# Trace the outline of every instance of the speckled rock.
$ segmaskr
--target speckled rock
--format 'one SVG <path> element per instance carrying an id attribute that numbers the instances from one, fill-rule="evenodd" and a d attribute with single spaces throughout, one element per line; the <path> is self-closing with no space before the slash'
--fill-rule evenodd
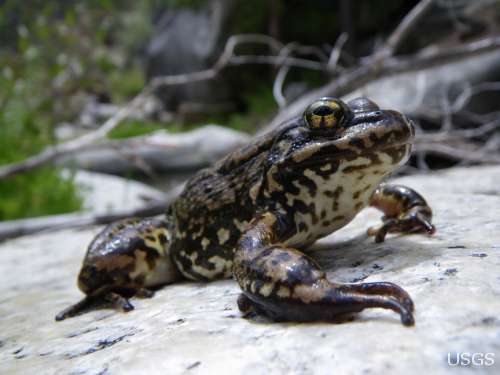
<path id="1" fill-rule="evenodd" d="M 435 212 L 436 236 L 390 236 L 384 244 L 375 244 L 363 234 L 368 226 L 378 222 L 380 214 L 373 210 L 365 210 L 347 227 L 316 244 L 314 255 L 327 270 L 330 278 L 345 282 L 390 280 L 404 287 L 416 303 L 416 326 L 411 328 L 402 326 L 397 315 L 390 311 L 375 309 L 365 310 L 351 322 L 339 324 L 272 323 L 262 318 L 247 320 L 240 318 L 235 301 L 239 291 L 233 280 L 205 284 L 188 282 L 162 288 L 151 300 L 133 300 L 137 310 L 125 314 L 103 309 L 58 323 L 54 322 L 54 314 L 81 297 L 74 283 L 86 245 L 98 229 L 64 231 L 14 240 L 0 245 L 0 373 L 7 374 L 265 374 L 420 374 L 500 373 L 500 166 L 470 169 L 456 169 L 427 176 L 404 177 L 396 180 L 418 189 L 428 199 Z M 462 366 L 449 366 L 448 360 L 456 364 L 456 354 L 462 354 Z M 475 352 L 475 364 L 465 365 Z"/>

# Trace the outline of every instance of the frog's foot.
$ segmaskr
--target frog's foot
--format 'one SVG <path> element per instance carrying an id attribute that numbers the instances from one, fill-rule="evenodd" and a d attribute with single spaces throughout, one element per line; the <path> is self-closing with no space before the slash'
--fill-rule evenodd
<path id="1" fill-rule="evenodd" d="M 87 296 L 77 303 L 68 307 L 55 316 L 55 320 L 59 321 L 82 314 L 89 311 L 104 308 L 111 308 L 126 312 L 133 310 L 135 309 L 127 297 L 115 292 L 109 292 L 103 293 L 97 295 Z M 133 292 L 132 294 L 139 298 L 150 298 L 154 296 L 154 291 L 144 288 L 140 288 Z M 126 293 L 128 297 L 131 293 Z"/>
<path id="2" fill-rule="evenodd" d="M 375 190 L 371 198 L 370 205 L 384 212 L 383 223 L 377 227 L 372 227 L 368 229 L 368 235 L 375 236 L 375 242 L 383 242 L 387 233 L 391 232 L 408 233 L 425 232 L 431 235 L 435 233 L 435 227 L 432 223 L 432 211 L 423 197 L 412 189 L 399 185 L 383 185 Z"/>
<path id="3" fill-rule="evenodd" d="M 242 237 L 235 255 L 233 272 L 245 296 L 238 299 L 239 309 L 245 312 L 252 310 L 266 315 L 276 320 L 307 321 L 325 320 L 330 321 L 337 321 L 352 313 L 360 312 L 366 308 L 380 307 L 392 310 L 400 314 L 402 323 L 408 326 L 414 324 L 413 311 L 414 307 L 410 297 L 403 289 L 391 283 L 341 284 L 330 282 L 315 261 L 298 250 L 284 246 L 276 241 L 279 231 L 276 227 L 279 222 L 274 214 L 267 214 L 253 222 L 252 226 Z"/>

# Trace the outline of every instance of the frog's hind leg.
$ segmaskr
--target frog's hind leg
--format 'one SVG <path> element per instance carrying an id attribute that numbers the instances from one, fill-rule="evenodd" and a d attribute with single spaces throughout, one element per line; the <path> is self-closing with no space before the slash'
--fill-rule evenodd
<path id="1" fill-rule="evenodd" d="M 370 205 L 382 211 L 384 214 L 381 225 L 377 227 L 368 228 L 368 235 L 375 236 L 375 242 L 383 242 L 387 233 L 392 232 L 408 233 L 423 232 L 430 234 L 435 233 L 435 226 L 431 223 L 432 217 L 432 210 L 422 196 L 412 189 L 401 185 L 383 185 L 376 189 L 371 198 Z"/>
<path id="2" fill-rule="evenodd" d="M 100 232 L 90 244 L 78 277 L 78 288 L 87 295 L 81 301 L 67 308 L 56 316 L 56 320 L 62 320 L 96 308 L 111 307 L 125 312 L 133 310 L 133 306 L 128 299 L 132 297 L 151 298 L 154 294 L 151 288 L 171 283 L 182 278 L 170 255 L 171 229 L 168 220 L 148 218 L 144 219 L 127 219 L 109 225 Z"/>
<path id="3" fill-rule="evenodd" d="M 266 214 L 253 222 L 250 229 L 241 237 L 235 256 L 233 272 L 244 294 L 238 301 L 239 309 L 245 312 L 252 310 L 266 315 L 276 320 L 307 321 L 323 320 L 336 321 L 349 314 L 359 312 L 367 308 L 378 307 L 390 309 L 400 314 L 402 323 L 406 325 L 414 325 L 413 303 L 407 293 L 396 285 L 391 283 L 341 284 L 330 282 L 317 263 L 302 252 L 279 243 L 279 221 L 274 214 Z"/>

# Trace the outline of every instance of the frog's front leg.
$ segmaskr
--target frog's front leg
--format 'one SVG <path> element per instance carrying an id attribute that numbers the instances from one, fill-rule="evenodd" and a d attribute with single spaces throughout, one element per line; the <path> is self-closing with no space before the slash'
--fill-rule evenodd
<path id="1" fill-rule="evenodd" d="M 274 213 L 266 213 L 254 221 L 248 231 L 242 235 L 235 253 L 233 272 L 243 292 L 238 301 L 239 309 L 245 313 L 251 310 L 264 314 L 276 320 L 306 321 L 325 320 L 337 320 L 348 314 L 361 311 L 366 308 L 377 307 L 390 309 L 400 314 L 403 325 L 414 325 L 413 304 L 408 294 L 398 286 L 391 283 L 341 284 L 330 282 L 315 261 L 298 250 L 286 246 L 280 243 L 280 221 Z"/>
<path id="2" fill-rule="evenodd" d="M 387 233 L 392 232 L 408 233 L 423 232 L 430 234 L 435 233 L 435 226 L 431 223 L 432 217 L 432 210 L 422 196 L 412 189 L 401 185 L 382 185 L 376 189 L 371 198 L 370 205 L 380 210 L 384 213 L 382 226 L 368 228 L 368 235 L 375 236 L 375 242 L 383 242 Z"/>

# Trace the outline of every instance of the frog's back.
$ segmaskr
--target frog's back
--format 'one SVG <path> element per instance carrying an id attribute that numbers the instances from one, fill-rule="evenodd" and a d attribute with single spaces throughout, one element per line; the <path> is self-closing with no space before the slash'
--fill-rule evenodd
<path id="1" fill-rule="evenodd" d="M 263 171 L 267 156 L 267 151 L 272 144 L 272 137 L 261 137 L 242 149 L 235 151 L 220 161 L 213 167 L 202 170 L 189 180 L 180 196 L 171 206 L 167 215 L 171 218 L 173 225 L 173 240 L 170 250 L 172 258 L 179 269 L 187 278 L 201 280 L 230 277 L 235 246 L 242 233 L 247 229 L 249 222 L 256 216 L 256 202 L 262 179 Z"/>

